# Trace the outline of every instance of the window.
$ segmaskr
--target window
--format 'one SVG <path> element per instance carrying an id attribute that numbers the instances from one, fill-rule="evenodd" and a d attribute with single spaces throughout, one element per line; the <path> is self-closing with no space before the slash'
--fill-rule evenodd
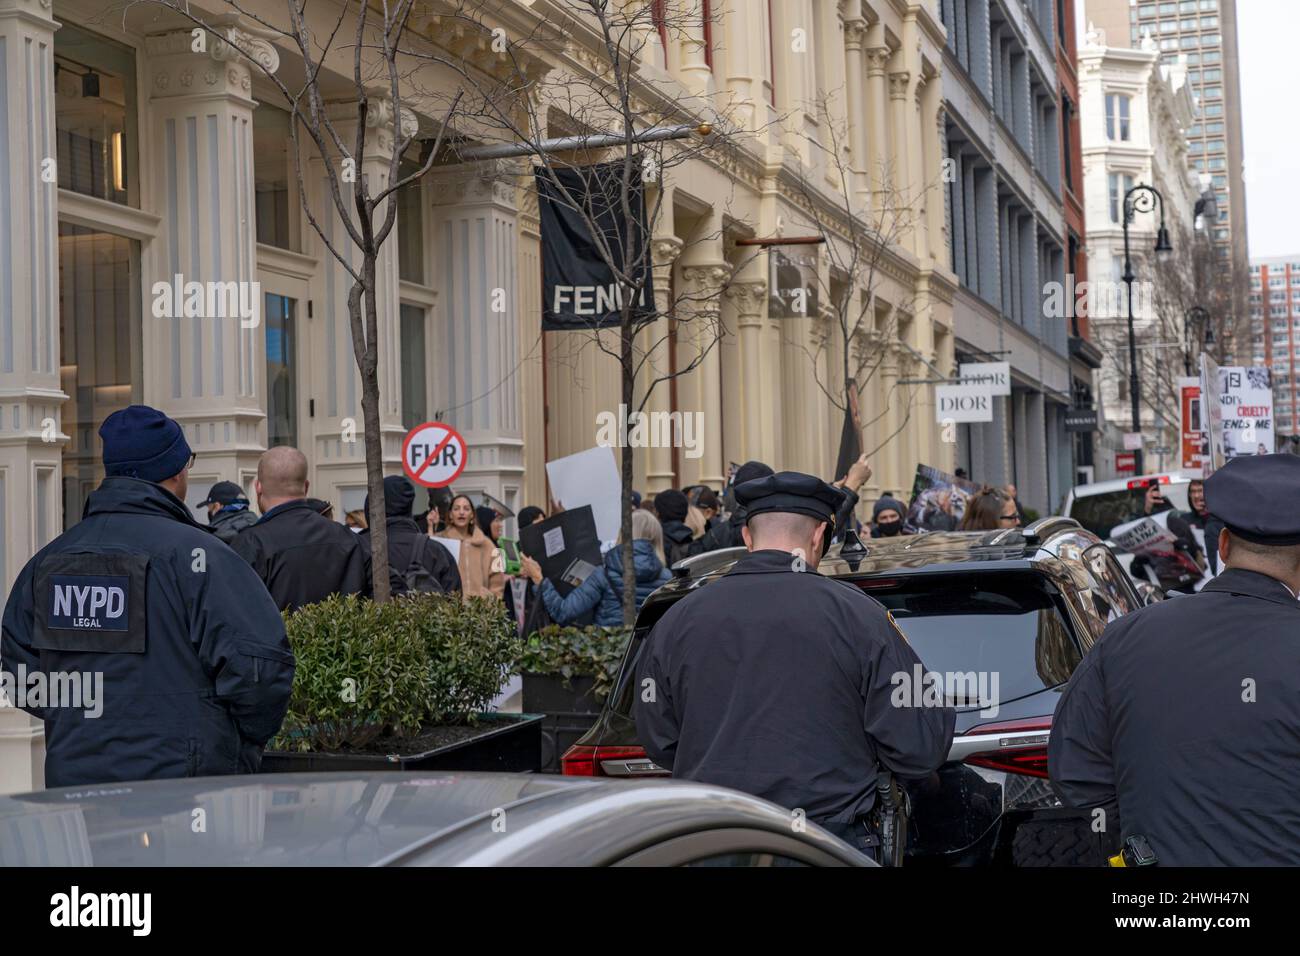
<path id="1" fill-rule="evenodd" d="M 1200 0 L 1200 11 L 1214 11 L 1218 9 L 1217 0 Z"/>
<path id="2" fill-rule="evenodd" d="M 1177 38 L 1167 38 L 1160 41 L 1160 49 L 1165 50 L 1176 50 L 1178 47 L 1178 42 Z"/>
<path id="3" fill-rule="evenodd" d="M 1219 46 L 1221 43 L 1221 35 L 1217 33 L 1212 34 L 1203 34 L 1201 38 L 1203 46 Z"/>
<path id="4" fill-rule="evenodd" d="M 1173 20 L 1166 20 L 1159 23 L 1158 29 L 1160 33 L 1173 33 L 1177 31 L 1177 22 Z"/>
<path id="5" fill-rule="evenodd" d="M 1131 98 L 1124 94 L 1112 93 L 1106 95 L 1106 126 L 1108 140 L 1130 141 L 1130 108 Z"/>
<path id="6" fill-rule="evenodd" d="M 134 52 L 129 48 L 66 23 L 55 33 L 54 62 L 56 156 L 58 183 L 60 188 L 125 205 L 139 206 L 138 191 L 134 182 L 137 168 L 137 112 Z M 16 63 L 18 49 L 11 51 Z"/>
<path id="7" fill-rule="evenodd" d="M 1223 104 L 1210 104 L 1204 106 L 1202 112 L 1207 117 L 1217 117 L 1223 115 Z"/>
<path id="8" fill-rule="evenodd" d="M 64 530 L 81 519 L 86 497 L 104 477 L 98 429 L 108 415 L 142 399 L 142 336 L 139 290 L 139 243 L 98 229 L 60 222 L 58 228 L 58 282 L 60 386 L 68 398 L 61 407 L 62 429 L 71 439 L 62 449 L 63 509 Z"/>
<path id="9" fill-rule="evenodd" d="M 1224 130 L 1224 124 L 1221 122 L 1213 122 L 1206 124 L 1205 129 L 1207 134 L 1222 134 Z"/>
<path id="10" fill-rule="evenodd" d="M 1208 64 L 1219 63 L 1221 60 L 1221 53 L 1217 50 L 1206 50 L 1201 53 L 1201 63 Z"/>
<path id="11" fill-rule="evenodd" d="M 1217 29 L 1219 25 L 1218 21 L 1218 17 L 1214 16 L 1201 17 L 1200 23 L 1201 29 Z"/>
<path id="12" fill-rule="evenodd" d="M 975 574 L 905 575 L 906 581 L 887 587 L 872 587 L 866 592 L 886 606 L 916 653 L 937 673 L 965 672 L 977 667 L 999 673 L 998 702 L 1010 701 L 1063 682 L 1080 659 L 1064 617 L 1059 595 L 1052 594 L 1045 579 L 1037 574 L 1008 572 L 997 577 Z M 959 707 L 974 705 L 969 687 L 949 703 Z M 947 689 L 949 696 L 961 690 L 955 686 Z"/>
<path id="13" fill-rule="evenodd" d="M 428 420 L 426 365 L 426 333 L 425 310 L 418 306 L 403 303 L 400 307 L 401 372 L 401 392 L 403 426 L 408 430 Z"/>
<path id="14" fill-rule="evenodd" d="M 1197 22 L 1196 18 L 1182 19 L 1179 24 L 1179 29 L 1183 31 L 1191 31 L 1197 29 Z"/>
<path id="15" fill-rule="evenodd" d="M 1198 46 L 1199 40 L 1197 36 L 1193 35 L 1185 35 L 1181 37 L 1180 48 L 1185 49 L 1194 48 Z"/>
<path id="16" fill-rule="evenodd" d="M 1121 207 L 1125 196 L 1135 183 L 1132 175 L 1126 174 L 1109 173 L 1109 184 L 1110 214 L 1112 223 L 1121 224 Z"/>
<path id="17" fill-rule="evenodd" d="M 295 251 L 299 247 L 292 230 L 297 221 L 298 193 L 296 170 L 292 170 L 291 114 L 287 111 L 266 105 L 259 105 L 253 113 L 255 207 L 257 242 Z"/>
<path id="18" fill-rule="evenodd" d="M 425 253 L 424 242 L 423 193 L 422 178 L 399 190 L 397 196 L 397 217 L 399 272 L 400 279 L 417 283 L 424 283 L 424 261 Z M 404 159 L 399 165 L 399 180 L 417 173 L 421 166 L 417 160 Z"/>
<path id="19" fill-rule="evenodd" d="M 1209 170 L 1221 170 L 1225 168 L 1225 158 L 1220 156 L 1221 157 L 1214 157 L 1209 160 Z"/>
<path id="20" fill-rule="evenodd" d="M 268 293 L 265 297 L 266 351 L 267 371 L 267 447 L 281 445 L 297 446 L 297 371 L 295 316 L 296 301 L 284 296 Z"/>
<path id="21" fill-rule="evenodd" d="M 1182 0 L 1179 6 L 1180 12 L 1184 13 L 1193 12 L 1197 9 L 1197 0 Z"/>

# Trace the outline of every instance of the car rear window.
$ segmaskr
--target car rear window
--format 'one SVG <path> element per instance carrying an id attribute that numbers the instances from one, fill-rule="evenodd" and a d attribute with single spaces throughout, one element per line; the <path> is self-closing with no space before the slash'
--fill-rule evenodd
<path id="1" fill-rule="evenodd" d="M 977 686 L 982 672 L 987 701 L 1007 702 L 1065 682 L 1081 658 L 1066 617 L 1060 611 L 1059 597 L 1049 592 L 1046 581 L 1038 573 L 1013 571 L 1000 573 L 913 575 L 855 581 L 889 610 L 928 670 L 944 674 L 946 687 L 951 686 L 947 674 L 957 675 L 956 686 L 971 686 L 965 676 L 973 673 Z M 629 646 L 615 696 L 614 712 L 630 716 L 637 686 L 634 678 L 637 658 L 650 627 L 639 626 Z M 958 709 L 978 710 L 982 705 L 974 701 L 957 701 Z"/>
<path id="2" fill-rule="evenodd" d="M 1145 488 L 1139 487 L 1076 498 L 1072 503 L 1069 517 L 1074 518 L 1086 529 L 1104 539 L 1109 537 L 1112 529 L 1117 525 L 1127 521 L 1144 507 Z M 1188 510 L 1187 494 L 1188 482 L 1161 485 L 1161 491 L 1176 511 Z"/>
<path id="3" fill-rule="evenodd" d="M 866 592 L 881 602 L 890 612 L 927 669 L 943 675 L 947 689 L 971 687 L 969 675 L 974 674 L 986 707 L 988 701 L 1007 702 L 1065 682 L 1081 658 L 1067 619 L 1060 610 L 1059 597 L 1049 591 L 1044 578 L 1032 573 L 910 575 L 893 579 L 859 581 Z M 960 709 L 979 709 L 974 700 L 953 698 L 948 701 Z"/>

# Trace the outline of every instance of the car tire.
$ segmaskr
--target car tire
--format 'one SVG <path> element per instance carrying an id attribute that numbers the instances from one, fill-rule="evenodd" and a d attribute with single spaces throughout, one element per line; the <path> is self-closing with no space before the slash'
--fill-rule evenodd
<path id="1" fill-rule="evenodd" d="M 1058 821 L 1034 821 L 1021 824 L 1014 834 L 1011 851 L 1013 865 L 1019 867 L 1096 867 L 1105 865 L 1098 839 L 1086 820 L 1062 820 Z"/>

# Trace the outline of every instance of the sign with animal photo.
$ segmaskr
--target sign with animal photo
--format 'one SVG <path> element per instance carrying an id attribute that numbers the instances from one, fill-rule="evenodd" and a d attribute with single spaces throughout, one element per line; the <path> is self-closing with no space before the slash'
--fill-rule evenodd
<path id="1" fill-rule="evenodd" d="M 1223 366 L 1218 369 L 1221 414 L 1220 427 L 1224 459 L 1269 454 L 1275 450 L 1271 378 L 1271 370 L 1265 366 L 1246 367 L 1238 366 Z"/>

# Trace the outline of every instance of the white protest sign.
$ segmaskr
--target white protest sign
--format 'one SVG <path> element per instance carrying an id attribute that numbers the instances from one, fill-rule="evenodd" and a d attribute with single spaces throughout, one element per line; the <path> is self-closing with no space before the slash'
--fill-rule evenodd
<path id="1" fill-rule="evenodd" d="M 617 540 L 621 525 L 621 501 L 622 487 L 613 451 L 610 447 L 598 446 L 545 464 L 553 498 L 566 510 L 591 505 L 598 538 L 601 542 Z"/>

